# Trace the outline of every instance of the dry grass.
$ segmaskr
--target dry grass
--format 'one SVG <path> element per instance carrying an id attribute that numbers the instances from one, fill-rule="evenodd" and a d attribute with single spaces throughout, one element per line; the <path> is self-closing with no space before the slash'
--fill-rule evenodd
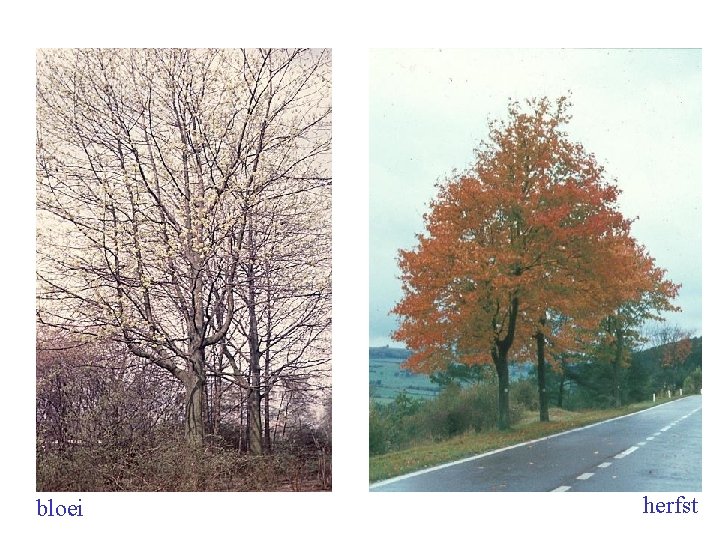
<path id="1" fill-rule="evenodd" d="M 327 491 L 331 489 L 331 455 L 317 452 L 300 454 L 280 453 L 263 456 L 248 456 L 226 448 L 210 447 L 197 451 L 189 450 L 180 440 L 165 440 L 157 446 L 130 450 L 104 447 L 78 447 L 59 452 L 37 451 L 37 491 L 53 492 L 60 491 L 232 491 Z"/>

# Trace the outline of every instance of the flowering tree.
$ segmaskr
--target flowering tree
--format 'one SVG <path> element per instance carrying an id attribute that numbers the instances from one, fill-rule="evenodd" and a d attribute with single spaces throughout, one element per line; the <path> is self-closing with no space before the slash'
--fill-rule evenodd
<path id="1" fill-rule="evenodd" d="M 185 434 L 191 445 L 201 444 L 204 436 L 203 415 L 208 348 L 221 344 L 241 312 L 242 273 L 252 216 L 265 201 L 329 187 L 330 54 L 323 50 L 51 50 L 37 53 L 37 160 L 39 320 L 88 335 L 105 335 L 123 342 L 132 353 L 162 367 L 183 383 L 185 390 Z"/>

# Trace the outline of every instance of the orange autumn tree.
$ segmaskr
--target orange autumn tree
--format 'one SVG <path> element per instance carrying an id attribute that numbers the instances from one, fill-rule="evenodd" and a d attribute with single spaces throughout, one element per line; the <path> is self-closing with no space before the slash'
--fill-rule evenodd
<path id="1" fill-rule="evenodd" d="M 571 142 L 563 129 L 570 119 L 566 97 L 553 102 L 544 98 L 526 102 L 527 113 L 519 103 L 510 103 L 508 121 L 491 122 L 489 140 L 478 149 L 475 169 L 439 185 L 439 192 L 425 217 L 427 233 L 419 236 L 416 249 L 400 251 L 399 263 L 402 273 L 404 295 L 393 311 L 402 318 L 393 339 L 404 341 L 413 352 L 405 365 L 414 371 L 427 372 L 444 369 L 452 360 L 467 364 L 493 362 L 498 376 L 499 429 L 509 428 L 509 353 L 515 341 L 537 340 L 538 356 L 542 360 L 548 310 L 567 313 L 577 320 L 597 320 L 617 307 L 629 294 L 617 287 L 618 264 L 626 259 L 630 246 L 629 224 L 616 209 L 617 189 L 603 177 L 603 169 L 581 145 Z"/>
<path id="2" fill-rule="evenodd" d="M 650 345 L 657 348 L 659 364 L 661 369 L 661 381 L 663 390 L 675 390 L 678 384 L 682 384 L 683 377 L 678 377 L 680 368 L 684 365 L 692 353 L 693 345 L 690 332 L 677 326 L 663 325 L 650 330 L 649 337 Z"/>
<path id="3" fill-rule="evenodd" d="M 643 246 L 635 246 L 636 252 L 632 265 L 628 265 L 623 277 L 633 291 L 633 295 L 605 317 L 601 323 L 600 328 L 603 333 L 603 344 L 610 353 L 608 357 L 613 369 L 613 390 L 615 405 L 619 407 L 622 403 L 621 394 L 621 370 L 629 364 L 629 354 L 632 346 L 641 341 L 638 329 L 646 320 L 664 321 L 661 314 L 666 311 L 680 311 L 680 308 L 671 302 L 677 297 L 680 286 L 665 277 L 666 270 L 655 265 L 655 261 L 647 252 Z"/>
<path id="4" fill-rule="evenodd" d="M 544 352 L 546 343 L 551 343 L 554 355 L 591 348 L 594 343 L 596 355 L 612 364 L 616 400 L 619 405 L 619 389 L 620 371 L 629 361 L 629 348 L 636 333 L 634 328 L 648 318 L 658 318 L 661 311 L 677 309 L 669 301 L 676 296 L 678 286 L 663 278 L 665 271 L 656 267 L 653 260 L 626 231 L 619 234 L 605 234 L 589 243 L 576 260 L 574 276 L 562 273 L 549 277 L 545 290 L 538 291 L 540 312 L 534 337 L 537 346 L 538 382 L 540 390 L 540 421 L 549 420 L 547 399 L 544 390 Z M 553 314 L 553 321 L 548 320 L 547 313 Z M 598 338 L 602 346 L 597 348 Z"/>
<path id="5" fill-rule="evenodd" d="M 684 364 L 688 358 L 692 350 L 692 345 L 691 336 L 689 332 L 676 326 L 666 326 L 655 329 L 652 342 L 662 350 L 661 361 L 662 368 L 670 368 L 679 365 Z"/>
<path id="6" fill-rule="evenodd" d="M 529 323 L 536 326 L 532 335 L 536 348 L 540 417 L 541 421 L 549 421 L 549 408 L 545 385 L 545 360 L 546 344 L 551 344 L 552 356 L 584 349 L 586 345 L 597 341 L 597 327 L 608 322 L 608 314 L 617 313 L 647 297 L 649 291 L 654 290 L 652 304 L 657 310 L 674 309 L 667 300 L 676 295 L 676 287 L 670 282 L 661 284 L 664 271 L 655 267 L 654 262 L 630 234 L 630 221 L 624 219 L 615 207 L 617 191 L 612 189 L 593 190 L 593 179 L 581 191 L 586 197 L 579 197 L 573 192 L 575 217 L 571 220 L 562 220 L 556 228 L 549 228 L 547 232 L 556 235 L 547 242 L 549 250 L 556 249 L 558 256 L 545 259 L 550 263 L 545 270 L 545 283 L 531 291 L 527 301 L 533 314 Z"/>
<path id="7" fill-rule="evenodd" d="M 515 181 L 520 177 L 523 187 L 521 203 L 527 215 L 519 215 L 518 223 L 523 229 L 523 248 L 532 250 L 534 281 L 524 292 L 522 315 L 523 323 L 530 326 L 536 355 L 540 420 L 549 422 L 549 408 L 545 384 L 545 359 L 552 318 L 555 326 L 551 350 L 553 355 L 572 349 L 588 330 L 596 328 L 600 320 L 634 295 L 635 291 L 627 277 L 628 269 L 634 266 L 635 242 L 630 235 L 630 221 L 625 219 L 617 208 L 619 191 L 612 181 L 605 178 L 603 169 L 592 154 L 587 153 L 582 145 L 571 141 L 562 127 L 570 120 L 567 100 L 561 97 L 553 111 L 546 99 L 530 103 L 534 108 L 531 114 L 523 114 L 511 109 L 511 122 L 505 124 L 501 151 L 523 165 L 519 175 L 513 171 L 510 175 Z"/>

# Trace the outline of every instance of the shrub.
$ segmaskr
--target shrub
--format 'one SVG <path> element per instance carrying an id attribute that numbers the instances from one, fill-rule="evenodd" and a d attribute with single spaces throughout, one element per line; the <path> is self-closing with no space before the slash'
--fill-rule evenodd
<path id="1" fill-rule="evenodd" d="M 393 402 L 385 405 L 371 403 L 369 418 L 369 451 L 371 456 L 405 448 L 416 442 L 430 439 L 437 440 L 444 440 L 472 430 L 477 432 L 495 430 L 498 422 L 498 394 L 496 384 L 491 382 L 481 382 L 465 388 L 455 384 L 450 384 L 433 400 L 418 400 L 408 396 L 404 393 L 399 394 Z M 521 418 L 526 406 L 514 399 L 510 401 L 510 422 L 515 423 Z M 533 386 L 531 381 L 527 381 L 524 386 L 525 397 L 520 398 L 525 403 L 531 402 L 532 395 L 529 389 Z"/>
<path id="2" fill-rule="evenodd" d="M 685 379 L 683 383 L 683 394 L 696 394 L 700 392 L 702 387 L 702 372 L 700 367 L 698 367 L 689 374 Z"/>
<path id="3" fill-rule="evenodd" d="M 499 416 L 498 411 L 498 394 L 497 385 L 492 383 L 479 383 L 468 388 L 467 391 L 471 394 L 473 406 L 476 412 L 473 417 L 472 426 L 476 432 L 491 430 L 496 428 Z M 514 421 L 512 417 L 510 421 Z"/>
<path id="4" fill-rule="evenodd" d="M 512 383 L 510 386 L 510 394 L 511 404 L 513 402 L 518 405 L 523 409 L 530 411 L 539 411 L 539 401 L 537 381 L 531 378 L 525 378 Z"/>
<path id="5" fill-rule="evenodd" d="M 371 404 L 370 408 L 369 423 L 369 451 L 370 455 L 384 454 L 387 450 L 387 443 L 386 438 L 387 428 L 387 424 L 377 405 Z"/>
<path id="6" fill-rule="evenodd" d="M 454 385 L 450 385 L 434 400 L 426 405 L 426 418 L 430 433 L 434 439 L 438 440 L 445 439 L 464 432 L 470 425 L 472 411 L 458 386 Z"/>
<path id="7" fill-rule="evenodd" d="M 446 439 L 463 433 L 471 429 L 477 432 L 492 430 L 496 428 L 498 420 L 498 403 L 497 388 L 494 384 L 480 383 L 462 389 L 457 386 L 448 386 L 435 400 L 428 402 L 424 409 L 431 436 L 437 440 Z M 511 423 L 517 422 L 521 417 L 523 408 L 511 402 L 510 413 L 510 419 Z"/>

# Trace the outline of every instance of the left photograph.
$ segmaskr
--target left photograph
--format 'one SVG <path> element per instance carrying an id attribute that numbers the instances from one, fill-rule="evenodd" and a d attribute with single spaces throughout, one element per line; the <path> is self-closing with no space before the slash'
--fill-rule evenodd
<path id="1" fill-rule="evenodd" d="M 42 49 L 36 51 L 36 336 L 36 491 L 331 491 L 331 49 Z"/>

